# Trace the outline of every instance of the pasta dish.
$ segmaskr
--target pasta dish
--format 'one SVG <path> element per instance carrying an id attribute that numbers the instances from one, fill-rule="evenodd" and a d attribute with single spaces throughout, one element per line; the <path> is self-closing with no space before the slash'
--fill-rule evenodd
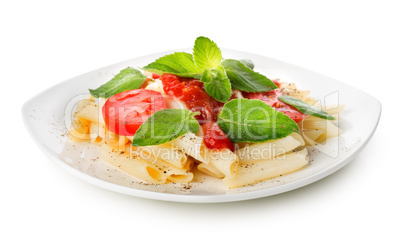
<path id="1" fill-rule="evenodd" d="M 320 108 L 317 100 L 310 96 L 310 90 L 299 90 L 295 84 L 276 79 L 270 79 L 254 70 L 254 62 L 247 60 L 223 59 L 219 47 L 207 37 L 198 37 L 195 42 L 192 54 L 184 52 L 177 52 L 157 59 L 146 66 L 138 68 L 128 67 L 122 70 L 109 81 L 95 89 L 89 89 L 90 95 L 77 103 L 69 134 L 72 141 L 87 141 L 100 146 L 100 155 L 103 160 L 131 175 L 149 183 L 162 185 L 168 183 L 191 183 L 197 171 L 222 180 L 227 188 L 235 188 L 253 184 L 296 171 L 306 166 L 309 162 L 307 146 L 323 142 L 328 138 L 337 136 L 341 133 L 335 122 L 344 106 L 337 106 Z"/>

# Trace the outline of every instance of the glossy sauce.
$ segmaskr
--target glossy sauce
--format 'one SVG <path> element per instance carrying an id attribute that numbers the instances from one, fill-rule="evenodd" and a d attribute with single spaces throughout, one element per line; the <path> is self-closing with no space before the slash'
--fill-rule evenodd
<path id="1" fill-rule="evenodd" d="M 262 101 L 269 105 L 276 110 L 288 116 L 297 123 L 298 122 L 302 120 L 306 117 L 309 115 L 307 115 L 302 113 L 295 108 L 279 100 L 279 96 L 283 95 L 283 94 L 280 89 L 276 89 L 271 91 L 258 93 L 251 93 L 247 94 L 247 98 L 252 99 L 257 99 Z"/>
<path id="2" fill-rule="evenodd" d="M 223 103 L 218 102 L 206 93 L 204 87 L 203 83 L 195 79 L 185 78 L 170 74 L 163 74 L 160 78 L 163 84 L 163 88 L 166 94 L 174 97 L 185 103 L 188 109 L 194 112 L 200 112 L 200 114 L 195 117 L 202 127 L 204 135 L 204 144 L 210 149 L 220 150 L 225 148 L 233 150 L 233 145 L 229 139 L 216 122 L 217 120 L 217 114 L 223 105 Z"/>

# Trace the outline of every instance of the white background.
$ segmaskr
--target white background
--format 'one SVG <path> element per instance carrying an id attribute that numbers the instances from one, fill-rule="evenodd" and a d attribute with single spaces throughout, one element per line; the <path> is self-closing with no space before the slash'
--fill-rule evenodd
<path id="1" fill-rule="evenodd" d="M 0 207 L 1 249 L 140 249 L 166 248 L 171 249 L 230 249 L 357 249 L 401 249 L 402 197 L 400 150 L 400 92 L 402 64 L 401 10 L 396 1 L 216 1 L 58 1 L 2 1 L 0 8 L 1 36 L 0 40 L 1 124 L 1 168 L 0 181 L 1 203 Z M 167 50 L 191 47 L 196 37 L 201 35 L 210 37 L 221 47 L 256 53 L 295 64 L 337 79 L 363 90 L 379 99 L 383 105 L 383 114 L 377 131 L 369 144 L 353 162 L 329 177 L 298 190 L 262 199 L 224 204 L 186 204 L 156 201 L 122 195 L 93 186 L 75 178 L 49 161 L 33 142 L 22 124 L 20 109 L 22 104 L 35 94 L 71 77 L 111 64 L 143 55 Z"/>

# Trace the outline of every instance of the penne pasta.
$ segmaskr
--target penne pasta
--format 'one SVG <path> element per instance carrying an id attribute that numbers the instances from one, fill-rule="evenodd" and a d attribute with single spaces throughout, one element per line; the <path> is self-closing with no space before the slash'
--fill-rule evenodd
<path id="1" fill-rule="evenodd" d="M 239 164 L 240 162 L 238 158 L 238 156 L 228 149 L 224 149 L 218 151 L 214 150 L 210 150 L 209 152 L 210 158 L 209 165 L 211 165 L 215 167 L 220 172 L 226 176 L 234 177 L 237 173 Z"/>
<path id="2" fill-rule="evenodd" d="M 168 165 L 159 159 L 144 157 L 140 157 L 135 151 L 135 147 L 132 152 L 130 147 L 126 147 L 126 151 L 118 151 L 110 147 L 105 144 L 101 145 L 101 157 L 105 160 L 111 164 L 128 173 L 136 177 L 150 182 L 156 184 L 162 184 L 167 182 L 186 183 L 190 182 L 193 178 L 193 173 L 189 171 L 182 169 L 178 169 Z"/>
<path id="3" fill-rule="evenodd" d="M 345 106 L 346 105 L 343 104 L 339 105 L 327 105 L 324 107 L 322 107 L 323 110 L 329 114 L 333 115 L 336 114 L 340 114 L 343 110 Z"/>
<path id="4" fill-rule="evenodd" d="M 308 145 L 313 145 L 319 142 L 319 138 L 323 135 L 325 135 L 325 133 L 323 130 L 315 129 L 302 129 L 304 130 L 300 130 L 303 138 L 305 141 L 307 146 Z"/>
<path id="5" fill-rule="evenodd" d="M 195 159 L 199 161 L 207 164 L 209 163 L 209 159 L 208 150 L 204 144 L 203 142 L 203 138 L 199 137 L 192 133 L 188 133 L 176 139 L 171 141 L 170 144 L 175 146 L 181 149 L 187 154 L 191 156 Z"/>
<path id="6" fill-rule="evenodd" d="M 121 136 L 109 131 L 107 131 L 104 138 L 106 144 L 113 149 L 121 152 L 126 150 L 126 145 L 128 141 L 127 137 L 125 136 Z"/>
<path id="7" fill-rule="evenodd" d="M 99 143 L 102 142 L 106 135 L 106 131 L 105 126 L 104 124 L 100 124 L 91 122 L 89 128 L 89 135 L 91 142 L 95 143 Z"/>
<path id="8" fill-rule="evenodd" d="M 328 120 L 325 120 L 317 117 L 309 116 L 303 120 L 299 122 L 299 128 L 304 129 L 317 129 L 325 131 L 325 133 L 327 137 L 331 137 L 338 136 L 341 132 L 341 131 L 338 127 Z"/>
<path id="9" fill-rule="evenodd" d="M 263 160 L 271 159 L 279 155 L 284 154 L 300 146 L 304 146 L 304 140 L 300 136 L 300 135 L 296 133 L 292 133 L 292 134 L 284 138 L 269 141 L 261 143 L 254 143 L 238 150 L 235 152 L 238 156 L 242 164 L 252 162 Z"/>
<path id="10" fill-rule="evenodd" d="M 101 145 L 101 158 L 107 162 L 129 174 L 136 177 L 154 184 L 161 184 L 166 183 L 168 177 L 164 174 L 163 170 L 156 165 L 146 161 L 139 158 L 131 158 L 126 154 L 121 154 L 121 152 L 117 151 L 110 147 L 105 144 Z"/>
<path id="11" fill-rule="evenodd" d="M 192 157 L 188 156 L 188 158 L 186 162 L 182 167 L 182 169 L 188 171 L 192 171 L 193 167 L 194 167 L 195 163 L 194 159 Z"/>
<path id="12" fill-rule="evenodd" d="M 214 165 L 210 164 L 201 163 L 197 166 L 198 170 L 199 170 L 204 173 L 213 177 L 218 178 L 220 179 L 225 177 L 225 175 L 217 169 Z"/>
<path id="13" fill-rule="evenodd" d="M 176 168 L 183 168 L 187 167 L 187 169 L 190 165 L 186 163 L 188 162 L 190 157 L 188 157 L 186 153 L 181 149 L 168 143 L 164 144 L 144 147 L 139 147 L 138 150 L 140 150 L 154 156 L 154 157 L 162 159 L 162 160 Z"/>
<path id="14" fill-rule="evenodd" d="M 292 139 L 294 139 L 300 143 L 300 146 L 305 146 L 305 142 L 302 137 L 299 133 L 291 133 L 290 136 L 294 138 Z"/>
<path id="15" fill-rule="evenodd" d="M 96 123 L 105 124 L 102 114 L 102 113 L 98 105 L 94 102 L 88 102 L 86 106 L 85 106 L 79 111 L 77 111 L 76 116 L 90 121 Z"/>
<path id="16" fill-rule="evenodd" d="M 192 169 L 194 162 L 193 158 L 188 157 L 185 164 L 181 168 L 177 168 L 164 161 L 163 159 L 155 155 L 150 154 L 145 150 L 141 147 L 135 147 L 130 145 L 126 145 L 126 151 L 132 159 L 142 159 L 147 161 L 158 166 L 158 168 L 162 169 L 164 174 L 165 174 L 167 179 L 173 182 L 183 183 L 191 181 L 193 178 L 193 173 L 189 171 Z"/>
<path id="17" fill-rule="evenodd" d="M 307 165 L 308 161 L 308 154 L 306 149 L 296 152 L 291 152 L 279 157 L 267 160 L 252 163 L 242 164 L 239 169 L 239 171 L 235 178 L 225 177 L 223 180 L 227 188 L 234 188 L 243 186 L 255 183 L 271 178 L 290 173 L 295 171 Z"/>
<path id="18" fill-rule="evenodd" d="M 83 141 L 90 140 L 90 137 L 88 133 L 84 133 L 81 131 L 77 130 L 73 128 L 71 128 L 68 134 L 69 138 L 74 141 L 77 142 Z"/>
<path id="19" fill-rule="evenodd" d="M 81 141 L 90 139 L 89 132 L 91 122 L 85 119 L 75 116 L 74 115 L 70 130 L 68 134 L 70 138 L 71 139 L 78 142 Z"/>

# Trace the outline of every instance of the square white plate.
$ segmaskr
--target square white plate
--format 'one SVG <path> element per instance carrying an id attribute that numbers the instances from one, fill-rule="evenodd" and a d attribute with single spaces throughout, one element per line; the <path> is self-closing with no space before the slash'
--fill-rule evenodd
<path id="1" fill-rule="evenodd" d="M 77 101 L 88 95 L 88 88 L 96 88 L 109 80 L 122 69 L 128 66 L 143 66 L 172 51 L 159 53 L 141 57 L 102 68 L 76 77 L 58 84 L 42 92 L 25 103 L 22 109 L 22 113 L 25 124 L 32 137 L 45 154 L 59 166 L 80 178 L 95 185 L 124 194 L 153 199 L 183 202 L 223 202 L 245 200 L 268 196 L 292 190 L 307 185 L 333 173 L 351 161 L 363 148 L 370 140 L 378 124 L 381 112 L 381 105 L 377 99 L 357 89 L 338 81 L 296 66 L 273 59 L 254 54 L 230 50 L 222 49 L 223 58 L 244 59 L 251 59 L 256 66 L 255 70 L 273 79 L 278 78 L 285 81 L 295 83 L 300 89 L 311 90 L 311 96 L 320 100 L 322 105 L 329 104 L 346 104 L 345 110 L 340 115 L 339 126 L 343 132 L 339 138 L 333 138 L 329 140 L 321 147 L 309 147 L 310 161 L 309 165 L 296 172 L 262 182 L 252 186 L 229 190 L 224 189 L 222 181 L 199 173 L 195 174 L 195 182 L 188 185 L 173 184 L 163 185 L 150 185 L 123 172 L 99 159 L 99 147 L 86 143 L 75 143 L 70 141 L 66 135 L 70 124 L 73 104 Z"/>

